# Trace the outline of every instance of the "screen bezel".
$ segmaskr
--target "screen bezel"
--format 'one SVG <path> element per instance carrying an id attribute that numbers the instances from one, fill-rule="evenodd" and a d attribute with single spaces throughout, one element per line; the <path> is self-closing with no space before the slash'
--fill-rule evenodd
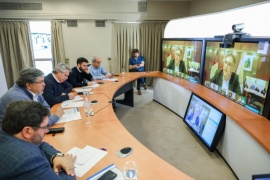
<path id="1" fill-rule="evenodd" d="M 194 93 L 192 93 L 189 100 L 183 120 L 184 122 L 189 128 L 200 140 L 207 148 L 210 152 L 211 152 L 215 151 L 216 147 L 217 146 L 222 135 L 225 129 L 226 120 L 226 116 L 225 113 L 224 113 L 218 109 L 210 103 Z M 190 126 L 190 125 L 186 120 L 187 117 L 186 117 L 188 113 L 189 107 L 191 104 L 191 103 L 193 96 L 203 101 L 203 103 L 207 104 L 208 105 L 212 108 L 221 113 L 222 114 L 216 131 L 213 138 L 213 139 L 209 146 L 202 137 L 196 132 L 194 128 Z"/>
<path id="2" fill-rule="evenodd" d="M 201 84 L 206 87 L 204 84 L 205 80 L 205 71 L 204 73 L 205 67 L 205 62 L 207 46 L 207 42 L 221 42 L 223 41 L 223 37 L 216 37 L 214 38 L 205 38 L 205 42 L 203 51 L 203 66 L 202 71 L 203 69 L 202 76 L 203 76 L 201 79 Z M 268 89 L 266 93 L 266 95 L 264 107 L 262 114 L 262 115 L 253 111 L 249 109 L 251 111 L 257 114 L 265 117 L 268 119 L 270 119 L 270 103 L 267 102 L 270 102 L 270 82 L 268 79 Z M 244 37 L 240 39 L 236 39 L 234 42 L 252 43 L 265 42 L 269 42 L 270 45 L 270 38 L 268 37 Z M 247 110 L 248 108 L 244 106 Z M 237 103 L 236 101 L 233 102 Z M 226 97 L 225 95 L 224 97 Z"/>
<path id="3" fill-rule="evenodd" d="M 268 178 L 270 179 L 270 174 L 255 174 L 257 175 L 252 175 L 252 180 L 258 180 Z"/>
<path id="4" fill-rule="evenodd" d="M 205 38 L 163 38 L 161 39 L 160 50 L 160 71 L 163 72 L 163 63 L 162 58 L 163 52 L 162 54 L 163 48 L 162 50 L 163 44 L 163 42 L 166 41 L 201 41 L 202 43 L 201 56 L 200 63 L 199 80 L 198 79 L 197 83 L 200 84 L 202 83 L 203 73 L 204 61 L 203 63 L 204 57 L 205 42 Z"/>

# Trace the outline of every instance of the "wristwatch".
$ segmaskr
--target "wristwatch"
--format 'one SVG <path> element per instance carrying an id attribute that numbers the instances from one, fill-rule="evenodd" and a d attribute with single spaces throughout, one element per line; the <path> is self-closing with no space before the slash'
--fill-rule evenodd
<path id="1" fill-rule="evenodd" d="M 54 154 L 51 158 L 51 164 L 53 164 L 53 161 L 55 157 L 64 157 L 64 154 L 60 153 L 58 153 Z"/>

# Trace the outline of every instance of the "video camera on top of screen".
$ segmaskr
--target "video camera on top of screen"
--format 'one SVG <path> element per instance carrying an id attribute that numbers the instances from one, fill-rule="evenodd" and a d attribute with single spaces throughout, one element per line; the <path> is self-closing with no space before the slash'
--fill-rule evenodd
<path id="1" fill-rule="evenodd" d="M 241 30 L 244 29 L 245 26 L 244 23 L 240 23 L 242 24 L 236 24 L 232 25 L 232 29 L 234 32 L 235 33 L 243 31 Z"/>
<path id="2" fill-rule="evenodd" d="M 244 37 L 251 36 L 247 33 L 242 32 L 242 28 L 243 30 L 245 26 L 244 23 L 239 23 L 241 24 L 236 24 L 232 25 L 232 27 L 233 33 L 226 34 L 223 38 L 223 42 L 221 44 L 220 42 L 220 47 L 223 48 L 232 48 L 234 47 L 234 43 L 236 40 L 240 40 L 242 38 L 240 37 L 246 36 Z"/>

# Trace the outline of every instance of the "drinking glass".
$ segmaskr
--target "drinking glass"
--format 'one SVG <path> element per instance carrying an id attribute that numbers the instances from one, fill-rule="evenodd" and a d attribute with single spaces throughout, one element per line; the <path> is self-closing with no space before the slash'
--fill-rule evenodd
<path id="1" fill-rule="evenodd" d="M 96 79 L 92 77 L 91 80 L 91 86 L 94 90 L 96 87 Z"/>
<path id="2" fill-rule="evenodd" d="M 136 164 L 134 161 L 127 161 L 124 166 L 124 172 L 123 170 L 125 180 L 137 180 L 138 174 L 138 172 Z"/>
<path id="3" fill-rule="evenodd" d="M 123 78 L 125 73 L 125 68 L 122 68 L 121 71 Z"/>
<path id="4" fill-rule="evenodd" d="M 87 98 L 86 98 L 83 105 L 84 105 L 84 112 L 86 117 L 87 117 L 86 121 L 86 125 L 90 125 L 91 124 L 90 117 L 90 116 L 92 112 L 92 108 L 91 104 L 88 100 Z"/>
<path id="5" fill-rule="evenodd" d="M 82 87 L 84 96 L 85 96 L 86 99 L 89 94 L 91 90 L 91 88 L 87 86 L 83 86 L 85 87 Z"/>

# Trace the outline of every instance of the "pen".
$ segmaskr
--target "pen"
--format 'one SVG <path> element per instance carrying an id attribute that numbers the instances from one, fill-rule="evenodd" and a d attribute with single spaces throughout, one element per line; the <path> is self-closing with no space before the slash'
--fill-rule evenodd
<path id="1" fill-rule="evenodd" d="M 106 151 L 106 148 L 99 148 L 102 150 Z"/>

